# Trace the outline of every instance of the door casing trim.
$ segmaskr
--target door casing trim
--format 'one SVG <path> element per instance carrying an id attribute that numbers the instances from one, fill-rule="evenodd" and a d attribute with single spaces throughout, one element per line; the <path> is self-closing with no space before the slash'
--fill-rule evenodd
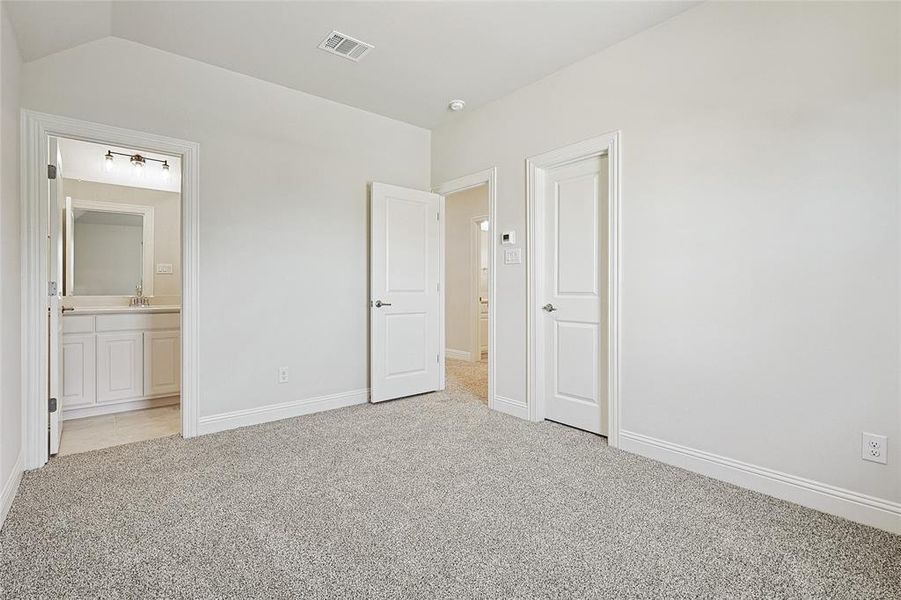
<path id="1" fill-rule="evenodd" d="M 441 195 L 440 205 L 441 223 L 440 232 L 440 265 L 442 292 L 440 296 L 441 358 L 441 388 L 445 387 L 446 358 L 445 353 L 445 297 L 444 288 L 445 284 L 446 206 L 446 196 L 482 185 L 487 185 L 488 189 L 489 248 L 489 267 L 488 288 L 489 302 L 488 317 L 489 321 L 488 348 L 488 407 L 492 410 L 497 410 L 495 399 L 495 349 L 496 321 L 495 317 L 496 305 L 496 276 L 497 266 L 496 261 L 498 241 L 496 237 L 497 210 L 496 206 L 497 184 L 497 170 L 495 166 L 487 169 L 451 180 L 432 187 L 432 191 Z"/>
<path id="2" fill-rule="evenodd" d="M 199 399 L 199 145 L 194 142 L 82 120 L 22 109 L 21 114 L 21 149 L 20 182 L 21 216 L 20 225 L 22 264 L 21 280 L 22 296 L 22 400 L 24 469 L 29 470 L 41 467 L 48 461 L 47 430 L 49 415 L 46 410 L 47 360 L 46 318 L 48 307 L 47 285 L 48 277 L 46 236 L 41 234 L 47 227 L 47 157 L 48 137 L 55 136 L 179 156 L 182 162 L 182 217 L 181 228 L 182 276 L 181 341 L 182 371 L 181 376 L 182 436 L 188 438 L 198 435 Z"/>
<path id="3" fill-rule="evenodd" d="M 594 157 L 607 156 L 609 173 L 608 190 L 608 236 L 607 259 L 608 264 L 607 341 L 607 360 L 608 446 L 619 447 L 621 424 L 620 372 L 621 346 L 622 220 L 621 193 L 621 131 L 614 131 L 541 154 L 526 159 L 527 221 L 527 316 L 527 398 L 530 421 L 544 420 L 544 406 L 539 406 L 536 331 L 541 303 L 538 297 L 539 263 L 536 242 L 539 226 L 537 201 L 541 193 L 545 173 L 550 169 Z"/>

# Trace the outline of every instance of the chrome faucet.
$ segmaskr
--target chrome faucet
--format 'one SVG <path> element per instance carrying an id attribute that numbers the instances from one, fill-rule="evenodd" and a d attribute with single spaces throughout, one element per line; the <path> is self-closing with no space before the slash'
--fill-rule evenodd
<path id="1" fill-rule="evenodd" d="M 138 284 L 135 288 L 135 295 L 130 299 L 129 306 L 134 307 L 143 307 L 150 306 L 150 298 L 143 295 L 143 289 L 142 284 Z"/>

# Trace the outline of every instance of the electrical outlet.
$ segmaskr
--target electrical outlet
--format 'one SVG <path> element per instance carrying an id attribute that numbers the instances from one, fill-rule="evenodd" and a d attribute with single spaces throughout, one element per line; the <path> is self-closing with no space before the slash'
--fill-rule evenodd
<path id="1" fill-rule="evenodd" d="M 862 441 L 861 447 L 862 457 L 863 460 L 870 461 L 882 464 L 886 464 L 887 460 L 887 437 L 885 436 L 863 432 L 861 437 Z"/>
<path id="2" fill-rule="evenodd" d="M 280 367 L 278 370 L 278 384 L 287 383 L 289 380 L 289 372 L 288 367 Z"/>

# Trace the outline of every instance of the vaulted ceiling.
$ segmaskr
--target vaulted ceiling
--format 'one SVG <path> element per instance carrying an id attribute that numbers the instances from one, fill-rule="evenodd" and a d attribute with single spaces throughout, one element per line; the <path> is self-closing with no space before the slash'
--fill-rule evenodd
<path id="1" fill-rule="evenodd" d="M 456 116 L 446 108 L 450 99 L 463 98 L 469 110 L 504 95 L 690 8 L 696 2 L 386 2 L 154 1 L 73 1 L 15 0 L 7 4 L 24 60 L 29 61 L 107 36 L 119 37 L 431 129 Z M 328 54 L 316 48 L 333 29 L 375 45 L 375 49 L 359 63 Z"/>

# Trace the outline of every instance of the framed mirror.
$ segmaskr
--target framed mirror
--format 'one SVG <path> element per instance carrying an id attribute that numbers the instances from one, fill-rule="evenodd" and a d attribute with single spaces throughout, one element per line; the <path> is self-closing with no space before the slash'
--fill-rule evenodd
<path id="1" fill-rule="evenodd" d="M 65 222 L 65 296 L 134 296 L 137 286 L 142 286 L 144 296 L 153 296 L 153 207 L 75 199 L 66 197 Z"/>

